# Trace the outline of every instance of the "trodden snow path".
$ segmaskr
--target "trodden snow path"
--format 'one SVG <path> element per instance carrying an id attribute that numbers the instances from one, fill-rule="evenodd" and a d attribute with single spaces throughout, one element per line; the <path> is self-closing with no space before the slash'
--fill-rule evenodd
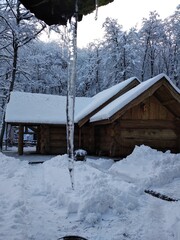
<path id="1" fill-rule="evenodd" d="M 45 178 L 45 169 L 43 164 L 29 165 L 27 161 L 20 161 L 12 158 L 12 161 L 9 159 L 2 164 L 0 170 L 1 195 L 0 196 L 0 239 L 9 240 L 43 240 L 58 239 L 58 237 L 62 237 L 60 229 L 60 226 L 63 226 L 62 221 L 63 214 L 62 209 L 55 206 L 51 198 L 48 199 L 48 194 L 52 192 Z M 61 213 L 57 212 L 61 210 Z"/>
<path id="2" fill-rule="evenodd" d="M 24 189 L 23 196 L 25 196 L 25 201 L 27 212 L 24 218 L 26 225 L 27 239 L 32 240 L 57 239 L 53 235 L 58 232 L 58 225 L 60 220 L 58 215 L 57 208 L 56 209 L 47 201 L 47 197 L 48 193 L 47 190 L 47 186 L 44 173 L 44 164 L 40 164 L 33 166 L 30 165 L 28 169 L 24 180 L 25 180 L 23 188 Z"/>
<path id="3" fill-rule="evenodd" d="M 1 164 L 0 171 L 0 179 L 1 187 L 0 204 L 1 208 L 0 213 L 0 239 L 17 240 L 23 239 L 27 239 L 27 235 L 25 219 L 25 215 L 27 215 L 27 211 L 26 204 L 23 197 L 23 189 L 24 173 L 26 172 L 26 168 L 24 168 L 24 164 L 19 164 L 15 161 L 11 161 L 10 168 L 8 163 L 6 160 L 2 160 L 3 164 Z"/>

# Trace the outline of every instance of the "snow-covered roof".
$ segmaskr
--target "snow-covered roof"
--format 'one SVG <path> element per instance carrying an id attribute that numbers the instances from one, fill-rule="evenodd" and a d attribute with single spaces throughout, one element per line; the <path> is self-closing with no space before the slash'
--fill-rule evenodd
<path id="1" fill-rule="evenodd" d="M 138 80 L 135 76 L 124 81 L 109 88 L 103 91 L 102 91 L 91 98 L 91 100 L 87 106 L 86 107 L 86 108 L 79 112 L 75 117 L 76 122 L 78 122 L 92 112 L 103 104 L 114 96 L 123 89 L 129 84 L 135 80 L 135 78 L 138 82 Z"/>
<path id="2" fill-rule="evenodd" d="M 172 86 L 179 94 L 180 92 L 180 91 L 170 80 L 165 74 L 160 74 L 146 81 L 141 83 L 135 87 L 116 99 L 110 103 L 90 118 L 90 122 L 94 122 L 108 119 L 114 115 L 114 114 L 120 110 L 129 103 L 140 95 L 149 88 L 159 81 L 164 77 Z"/>
<path id="3" fill-rule="evenodd" d="M 10 101 L 7 106 L 6 115 L 6 122 L 17 123 L 32 123 L 36 124 L 40 123 L 53 124 L 66 124 L 66 96 L 62 96 L 42 94 L 19 92 L 12 92 L 10 97 Z M 75 103 L 75 115 L 87 106 L 91 100 L 91 98 L 83 97 L 77 97 Z"/>
<path id="4" fill-rule="evenodd" d="M 33 93 L 17 92 L 12 92 L 10 97 L 10 101 L 7 107 L 6 114 L 6 122 L 15 123 L 32 123 L 37 124 L 41 123 L 48 124 L 66 124 L 66 96 L 62 96 L 42 94 Z M 137 78 L 133 77 L 124 81 L 97 94 L 91 98 L 83 97 L 76 97 L 75 108 L 75 123 L 77 123 L 83 118 L 114 96 Z"/>
<path id="5" fill-rule="evenodd" d="M 42 94 L 38 94 L 19 92 L 12 92 L 11 94 L 10 101 L 7 106 L 6 115 L 5 121 L 11 123 L 20 123 L 43 124 L 66 124 L 66 96 L 62 96 Z M 109 119 L 117 112 L 133 100 L 139 96 L 145 91 L 163 78 L 165 78 L 180 95 L 180 90 L 175 86 L 165 74 L 159 74 L 159 75 L 146 81 L 141 83 L 127 92 L 113 100 L 90 118 L 90 122 L 94 122 Z M 81 97 L 76 97 L 75 110 L 75 123 L 78 123 L 84 118 L 97 109 L 122 90 L 129 84 L 135 80 L 136 78 L 133 77 L 116 85 L 97 94 L 93 98 Z"/>

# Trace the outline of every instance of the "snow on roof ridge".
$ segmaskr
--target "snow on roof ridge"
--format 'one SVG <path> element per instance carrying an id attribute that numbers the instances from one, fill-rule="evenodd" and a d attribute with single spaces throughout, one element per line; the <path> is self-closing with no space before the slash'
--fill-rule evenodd
<path id="1" fill-rule="evenodd" d="M 57 95 L 53 94 L 39 93 L 34 93 L 21 91 L 15 90 L 14 89 L 11 93 L 12 95 L 13 93 L 13 95 L 17 93 L 17 94 L 21 93 L 19 94 L 32 95 L 47 97 L 56 97 L 54 98 L 58 97 L 56 98 L 62 97 L 60 98 L 65 98 L 68 96 L 64 95 Z M 91 97 L 75 97 L 78 99 L 91 99 Z"/>
<path id="2" fill-rule="evenodd" d="M 141 83 L 132 89 L 125 93 L 121 96 L 116 99 L 112 102 L 110 103 L 93 116 L 90 118 L 90 122 L 94 122 L 102 120 L 108 119 L 112 116 L 118 111 L 120 110 L 130 102 L 157 82 L 161 80 L 164 76 L 166 79 L 178 93 L 180 93 L 180 89 L 179 91 L 176 86 L 175 86 L 167 75 L 163 73 L 162 73 L 158 75 Z"/>
<path id="3" fill-rule="evenodd" d="M 123 81 L 121 81 L 121 82 L 110 87 L 98 93 L 91 98 L 96 98 L 100 96 L 100 95 L 104 95 L 104 93 L 109 92 L 116 89 L 116 93 L 117 92 L 120 90 L 117 90 L 119 86 L 121 91 L 125 84 L 125 86 L 131 82 L 136 79 L 140 82 L 140 80 L 136 77 L 132 77 L 127 79 Z"/>
<path id="4" fill-rule="evenodd" d="M 87 105 L 85 109 L 81 109 L 83 110 L 77 115 L 75 117 L 76 122 L 78 122 L 89 114 L 100 106 L 107 101 L 112 97 L 115 95 L 130 83 L 136 79 L 140 82 L 140 80 L 136 77 L 132 77 L 115 85 L 111 87 L 100 92 L 92 97 L 92 102 L 91 102 Z"/>

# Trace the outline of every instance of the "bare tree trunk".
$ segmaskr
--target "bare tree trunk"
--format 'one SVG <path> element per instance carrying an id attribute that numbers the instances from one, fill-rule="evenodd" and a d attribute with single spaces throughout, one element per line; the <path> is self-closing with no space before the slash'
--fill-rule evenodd
<path id="1" fill-rule="evenodd" d="M 149 41 L 149 36 L 148 39 L 146 40 L 146 44 L 145 48 L 146 46 L 143 58 L 142 66 L 141 73 L 141 81 L 144 81 L 145 68 L 146 64 L 146 59 L 148 51 Z"/>
<path id="2" fill-rule="evenodd" d="M 6 108 L 8 103 L 10 99 L 10 95 L 13 90 L 15 81 L 17 68 L 18 52 L 18 45 L 16 41 L 16 37 L 13 42 L 13 48 L 14 52 L 13 57 L 13 64 L 12 75 L 10 83 L 9 88 L 7 95 L 5 104 L 3 109 L 3 113 L 2 120 L 0 128 L 0 150 L 2 153 L 3 147 L 3 139 L 5 131 L 5 118 Z"/>

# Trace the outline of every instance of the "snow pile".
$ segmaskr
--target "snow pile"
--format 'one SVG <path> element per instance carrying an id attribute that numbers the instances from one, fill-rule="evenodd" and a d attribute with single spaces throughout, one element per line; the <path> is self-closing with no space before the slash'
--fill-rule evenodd
<path id="1" fill-rule="evenodd" d="M 86 162 L 79 161 L 75 163 L 75 191 L 72 190 L 69 176 L 67 155 L 57 156 L 41 164 L 33 165 L 29 165 L 27 161 L 23 161 L 0 154 L 0 239 L 15 240 L 44 240 L 55 239 L 67 235 L 79 235 L 91 240 L 113 240 L 128 239 L 132 240 L 157 239 L 162 240 L 166 239 L 171 240 L 180 240 L 180 202 L 167 202 L 151 196 L 144 192 L 145 189 L 150 189 L 158 191 L 163 194 L 171 194 L 171 197 L 180 198 L 179 190 L 180 184 L 180 154 L 163 153 L 144 146 L 134 148 L 134 152 L 129 156 L 121 161 L 114 163 L 112 159 L 99 159 L 87 158 Z"/>
<path id="2" fill-rule="evenodd" d="M 110 174 L 115 174 L 121 176 L 127 180 L 133 182 L 135 182 L 144 189 L 145 188 L 150 188 L 158 186 L 161 186 L 165 184 L 170 183 L 176 178 L 180 177 L 180 154 L 173 154 L 168 151 L 165 153 L 156 150 L 146 146 L 136 146 L 132 154 L 122 161 L 115 163 L 109 170 Z"/>

